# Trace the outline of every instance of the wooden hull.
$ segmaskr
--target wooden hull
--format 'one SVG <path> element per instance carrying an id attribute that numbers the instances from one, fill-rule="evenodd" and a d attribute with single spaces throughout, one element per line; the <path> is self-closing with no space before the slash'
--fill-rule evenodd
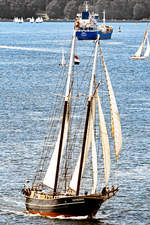
<path id="1" fill-rule="evenodd" d="M 25 200 L 26 208 L 29 213 L 35 214 L 39 214 L 43 216 L 58 217 L 56 216 L 72 217 L 83 216 L 87 216 L 91 218 L 95 215 L 101 206 L 101 204 L 105 201 L 102 196 L 84 196 L 72 197 L 68 196 L 64 197 L 49 199 L 43 199 L 33 198 L 26 196 L 25 195 Z"/>

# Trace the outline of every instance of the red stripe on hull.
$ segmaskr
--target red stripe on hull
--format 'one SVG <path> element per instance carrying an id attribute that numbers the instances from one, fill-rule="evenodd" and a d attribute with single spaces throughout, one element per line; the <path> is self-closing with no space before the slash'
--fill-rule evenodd
<path id="1" fill-rule="evenodd" d="M 44 216 L 55 217 L 53 218 L 60 216 L 69 217 L 73 217 L 74 215 L 67 214 L 63 215 L 58 213 L 50 212 L 39 212 L 33 211 L 29 211 L 29 213 L 34 214 L 41 214 L 39 215 Z"/>

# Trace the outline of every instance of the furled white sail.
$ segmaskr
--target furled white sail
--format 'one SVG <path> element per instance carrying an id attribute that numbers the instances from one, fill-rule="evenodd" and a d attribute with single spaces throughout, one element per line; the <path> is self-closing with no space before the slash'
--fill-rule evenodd
<path id="1" fill-rule="evenodd" d="M 59 133 L 55 147 L 54 151 L 51 158 L 47 171 L 43 181 L 43 184 L 53 189 L 54 189 L 55 179 L 56 174 L 56 170 L 58 155 L 60 139 L 61 133 L 61 128 L 59 132 Z M 66 116 L 65 126 L 64 131 L 63 141 L 62 148 L 62 154 L 66 143 L 67 137 L 68 132 L 69 122 L 68 116 Z"/>
<path id="2" fill-rule="evenodd" d="M 111 122 L 112 134 L 114 137 L 114 144 L 116 160 L 117 160 L 122 146 L 122 134 L 121 129 L 120 118 L 117 106 L 116 101 L 112 87 L 111 82 L 110 80 L 108 71 L 105 63 L 104 58 L 102 54 L 102 49 L 101 51 L 101 55 L 104 68 L 106 81 L 107 82 L 107 86 L 109 94 L 110 105 L 111 113 Z"/>
<path id="3" fill-rule="evenodd" d="M 134 57 L 139 57 L 143 54 L 142 53 L 145 43 L 146 39 L 148 35 L 148 31 L 147 29 L 144 35 L 144 38 L 140 46 L 137 51 L 134 55 Z"/>
<path id="4" fill-rule="evenodd" d="M 110 149 L 108 136 L 107 131 L 106 125 L 102 109 L 99 96 L 98 97 L 98 93 L 96 93 L 97 100 L 98 104 L 99 123 L 100 132 L 101 136 L 102 149 L 103 153 L 104 168 L 105 182 L 105 186 L 109 185 L 108 184 L 110 173 Z"/>

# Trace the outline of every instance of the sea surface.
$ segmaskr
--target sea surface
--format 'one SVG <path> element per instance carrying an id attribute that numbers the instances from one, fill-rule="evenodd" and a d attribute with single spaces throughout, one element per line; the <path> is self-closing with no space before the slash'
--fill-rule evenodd
<path id="1" fill-rule="evenodd" d="M 50 92 L 53 85 L 58 68 L 58 63 L 61 58 L 61 52 L 63 48 L 65 53 L 70 46 L 73 32 L 73 22 L 56 22 L 36 24 L 26 23 L 20 24 L 8 22 L 0 22 L 0 225 L 20 225 L 91 225 L 146 225 L 150 224 L 150 58 L 140 61 L 135 61 L 130 58 L 135 52 L 141 43 L 146 27 L 147 23 L 108 23 L 113 26 L 114 30 L 111 40 L 101 41 L 101 45 L 116 97 L 121 119 L 123 138 L 123 146 L 118 160 L 119 174 L 119 191 L 115 197 L 103 204 L 96 216 L 92 221 L 88 221 L 84 218 L 58 219 L 44 218 L 37 215 L 29 215 L 26 211 L 24 203 L 24 198 L 21 192 L 26 179 L 32 179 L 37 167 L 47 128 L 48 114 L 51 104 Z M 121 26 L 121 33 L 118 32 L 118 26 Z"/>

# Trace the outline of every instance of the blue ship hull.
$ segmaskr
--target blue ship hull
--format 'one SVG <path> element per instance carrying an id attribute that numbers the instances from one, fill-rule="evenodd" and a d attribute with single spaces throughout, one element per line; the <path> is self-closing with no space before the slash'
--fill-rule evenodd
<path id="1" fill-rule="evenodd" d="M 76 36 L 78 40 L 96 40 L 99 33 L 100 37 L 100 41 L 101 40 L 111 39 L 111 36 L 113 31 L 108 32 L 104 33 L 101 32 L 103 31 L 91 31 L 83 30 L 80 30 L 76 31 Z"/>

